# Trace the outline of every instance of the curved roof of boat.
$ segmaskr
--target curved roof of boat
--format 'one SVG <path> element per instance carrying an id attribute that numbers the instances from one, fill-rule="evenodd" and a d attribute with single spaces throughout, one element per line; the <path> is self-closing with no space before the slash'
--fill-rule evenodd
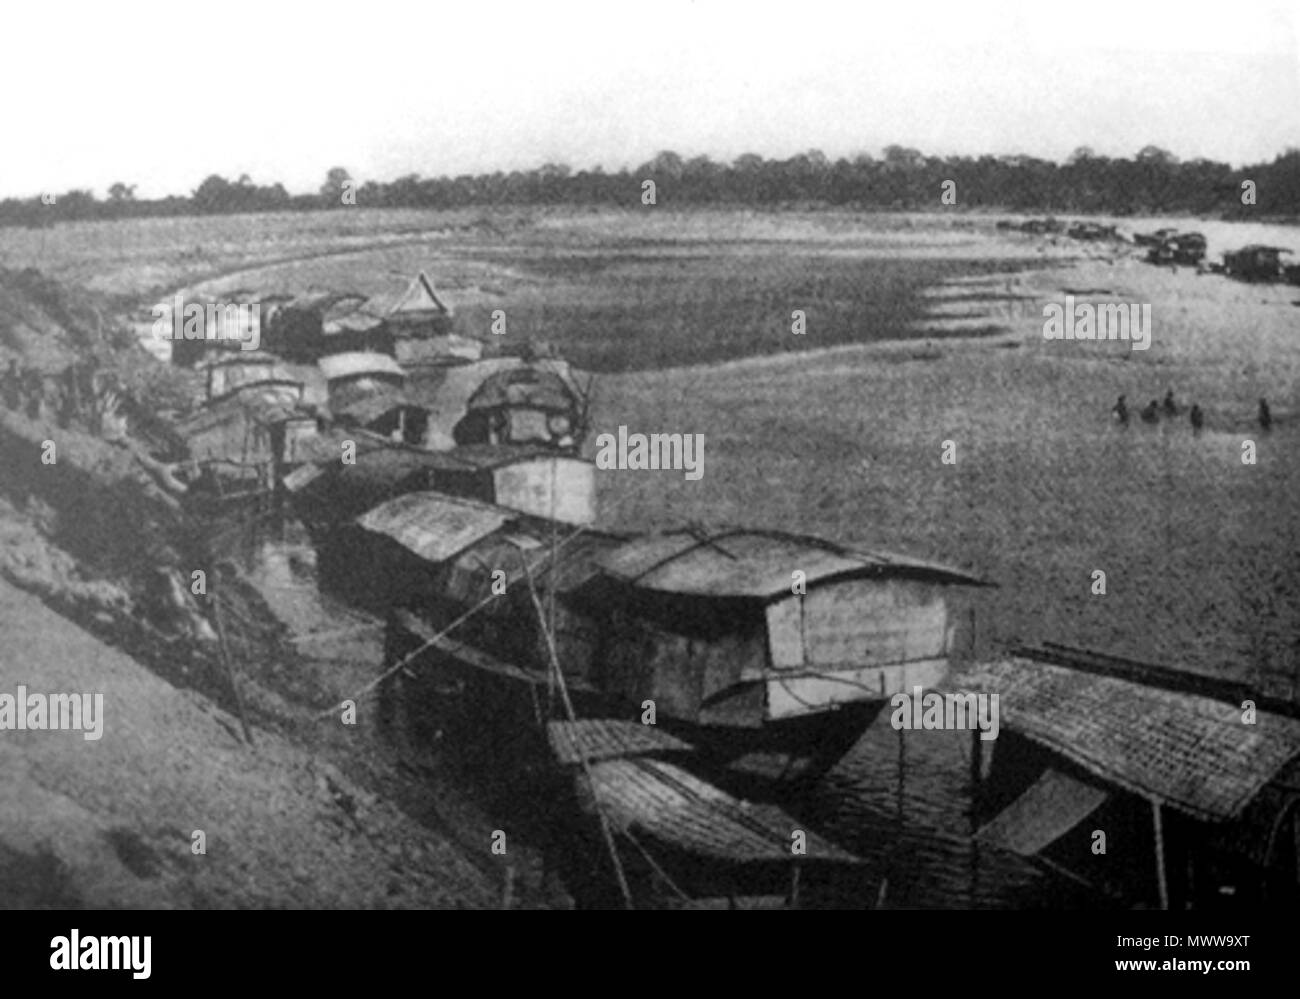
<path id="1" fill-rule="evenodd" d="M 405 378 L 406 372 L 394 358 L 386 354 L 369 351 L 352 351 L 328 355 L 317 361 L 328 382 L 341 378 L 365 375 L 379 375 Z"/>
<path id="2" fill-rule="evenodd" d="M 360 309 L 368 300 L 368 295 L 355 291 L 344 291 L 321 289 L 313 289 L 299 294 L 282 294 L 266 296 L 261 299 L 261 303 L 274 303 L 294 310 L 313 311 L 341 315 Z"/>
<path id="3" fill-rule="evenodd" d="M 518 514 L 501 507 L 431 491 L 422 491 L 403 494 L 377 506 L 357 518 L 358 525 L 367 531 L 387 536 L 421 558 L 433 562 L 445 561 L 498 529 Z"/>
<path id="4" fill-rule="evenodd" d="M 354 310 L 335 316 L 327 314 L 322 324 L 322 333 L 327 336 L 334 336 L 345 333 L 356 333 L 369 332 L 381 329 L 385 326 L 385 320 L 364 311 Z"/>
<path id="5" fill-rule="evenodd" d="M 686 530 L 643 536 L 602 557 L 599 568 L 610 577 L 641 588 L 696 596 L 772 599 L 791 593 L 792 571 L 803 571 L 808 586 L 833 580 L 903 576 L 941 583 L 984 585 L 982 580 L 960 569 L 901 555 L 848 549 L 820 539 L 775 531 L 743 529 L 712 533 Z"/>
<path id="6" fill-rule="evenodd" d="M 562 376 L 553 371 L 530 365 L 526 365 L 497 372 L 488 376 L 469 398 L 466 408 L 470 411 L 516 406 L 565 411 L 575 408 L 577 401 L 575 395 Z"/>
<path id="7" fill-rule="evenodd" d="M 397 408 L 423 408 L 414 403 L 402 389 L 390 386 L 369 387 L 358 385 L 344 385 L 331 392 L 328 405 L 330 413 L 335 417 L 364 425 Z"/>

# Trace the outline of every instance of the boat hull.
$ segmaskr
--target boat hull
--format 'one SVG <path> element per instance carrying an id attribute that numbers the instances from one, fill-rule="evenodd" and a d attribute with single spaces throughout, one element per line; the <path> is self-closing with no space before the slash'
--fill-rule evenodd
<path id="1" fill-rule="evenodd" d="M 409 660 L 393 673 L 384 690 L 381 723 L 413 734 L 415 741 L 434 739 L 458 744 L 467 754 L 504 762 L 507 756 L 534 761 L 545 751 L 545 721 L 568 715 L 564 698 L 543 673 L 500 661 L 478 648 L 444 639 L 427 646 L 435 632 L 407 615 L 398 615 L 390 622 L 387 661 Z M 706 724 L 657 715 L 653 723 L 690 746 L 679 761 L 704 779 L 742 797 L 761 800 L 786 800 L 810 788 L 850 751 L 887 703 L 881 699 L 842 703 L 822 711 L 746 725 Z M 647 719 L 643 706 L 574 680 L 566 688 L 576 718 Z"/>

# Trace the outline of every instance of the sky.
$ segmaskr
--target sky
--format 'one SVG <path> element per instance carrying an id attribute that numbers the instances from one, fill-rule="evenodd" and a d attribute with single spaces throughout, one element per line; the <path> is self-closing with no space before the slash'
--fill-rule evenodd
<path id="1" fill-rule="evenodd" d="M 931 2 L 924 0 L 595 0 L 348 2 L 120 0 L 111 4 L 46 0 L 4 10 L 5 51 L 0 54 L 0 197 L 89 188 L 101 196 L 115 180 L 136 185 L 140 198 L 189 193 L 209 174 L 283 184 L 293 193 L 318 190 L 329 167 L 342 166 L 361 181 L 530 169 L 551 161 L 582 168 L 633 168 L 665 149 L 727 162 L 747 151 L 778 158 L 815 148 L 834 159 L 901 143 L 932 155 L 1028 154 L 1059 161 L 1083 144 L 1101 155 L 1130 156 L 1152 142 L 1185 160 L 1204 156 L 1240 167 L 1300 146 L 1300 3 L 1268 0 L 1063 0 Z"/>

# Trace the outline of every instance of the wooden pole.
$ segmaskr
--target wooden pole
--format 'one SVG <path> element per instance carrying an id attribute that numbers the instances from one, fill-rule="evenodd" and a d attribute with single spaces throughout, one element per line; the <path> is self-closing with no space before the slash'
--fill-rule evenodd
<path id="1" fill-rule="evenodd" d="M 976 727 L 972 732 L 972 741 L 970 775 L 971 782 L 969 823 L 970 827 L 970 870 L 969 903 L 973 907 L 978 894 L 979 876 L 980 846 L 977 837 L 982 811 L 980 806 L 982 781 L 982 742 L 980 729 Z"/>
<path id="2" fill-rule="evenodd" d="M 249 746 L 255 745 L 251 729 L 248 723 L 242 697 L 235 676 L 222 617 L 219 593 L 215 591 L 212 598 L 215 623 L 219 641 L 220 653 L 237 707 L 245 740 Z"/>
<path id="3" fill-rule="evenodd" d="M 905 736 L 904 729 L 898 728 L 898 735 L 897 778 L 896 801 L 896 813 L 900 842 L 902 833 L 904 810 L 905 769 Z"/>
<path id="4" fill-rule="evenodd" d="M 631 910 L 635 908 L 631 893 L 613 836 L 609 821 L 599 797 L 599 789 L 592 773 L 586 753 L 579 751 L 579 761 L 591 793 L 598 820 L 598 824 L 612 863 L 625 908 Z M 537 595 L 531 572 L 524 554 L 520 552 L 531 599 L 539 624 L 543 628 L 551 669 L 555 677 L 555 682 L 570 722 L 576 722 L 576 715 L 562 671 L 552 632 L 546 625 L 545 611 Z"/>
<path id="5" fill-rule="evenodd" d="M 1161 910 L 1169 910 L 1168 888 L 1166 876 L 1165 855 L 1161 805 L 1158 799 L 1152 798 L 1151 801 L 1154 825 L 1154 834 L 1156 858 L 1156 866 Z"/>
<path id="6" fill-rule="evenodd" d="M 800 865 L 797 860 L 792 863 L 790 901 L 789 908 L 794 909 L 799 909 L 800 869 Z"/>
<path id="7" fill-rule="evenodd" d="M 513 865 L 507 865 L 505 875 L 504 887 L 503 892 L 502 909 L 507 910 L 511 909 L 513 900 L 513 893 L 515 877 L 515 869 Z"/>
<path id="8" fill-rule="evenodd" d="M 549 577 L 548 584 L 548 617 L 546 625 L 549 633 L 553 635 L 555 631 L 556 601 L 558 562 L 558 538 L 557 531 L 558 521 L 556 508 L 557 474 L 556 464 L 552 463 L 551 468 L 550 497 L 550 558 L 548 564 Z M 551 716 L 554 706 L 554 684 L 548 679 L 547 719 Z"/>
<path id="9" fill-rule="evenodd" d="M 902 848 L 904 831 L 904 821 L 905 740 L 904 729 L 897 729 L 898 739 L 896 805 L 896 824 L 895 841 L 891 849 L 886 876 L 881 888 L 881 898 L 877 901 L 883 900 L 885 888 L 890 876 L 894 874 Z"/>

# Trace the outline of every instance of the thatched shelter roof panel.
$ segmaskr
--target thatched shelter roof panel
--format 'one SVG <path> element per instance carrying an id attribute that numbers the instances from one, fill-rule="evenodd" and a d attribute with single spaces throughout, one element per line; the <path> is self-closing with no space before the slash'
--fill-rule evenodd
<path id="1" fill-rule="evenodd" d="M 1194 694 L 1158 688 L 1116 677 L 1085 672 L 1022 657 L 1015 656 L 979 664 L 955 681 L 967 689 L 1000 694 L 1001 724 L 1131 793 L 1154 798 L 1204 821 L 1220 821 L 1236 816 L 1272 777 L 1300 752 L 1300 721 L 1267 712 L 1257 712 L 1253 723 L 1245 722 L 1241 706 Z"/>

